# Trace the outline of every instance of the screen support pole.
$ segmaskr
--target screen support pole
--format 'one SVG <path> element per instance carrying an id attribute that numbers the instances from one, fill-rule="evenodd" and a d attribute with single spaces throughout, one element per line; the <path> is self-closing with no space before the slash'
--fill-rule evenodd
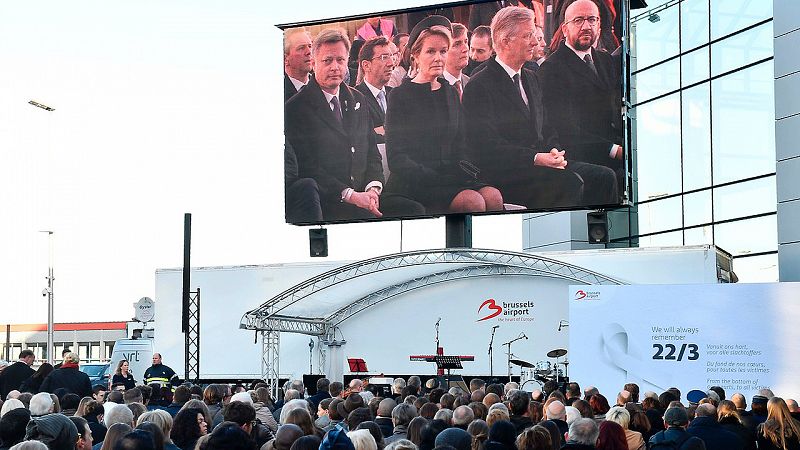
<path id="1" fill-rule="evenodd" d="M 446 248 L 472 248 L 472 216 L 467 214 L 459 214 L 457 215 L 450 215 L 446 216 Z"/>

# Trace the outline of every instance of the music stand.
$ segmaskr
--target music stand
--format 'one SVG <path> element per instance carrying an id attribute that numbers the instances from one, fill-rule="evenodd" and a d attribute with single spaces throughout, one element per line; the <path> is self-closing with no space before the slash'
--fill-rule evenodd
<path id="1" fill-rule="evenodd" d="M 360 373 L 364 373 L 368 372 L 367 366 L 365 360 L 362 358 L 347 358 L 348 365 L 351 372 Z"/>
<path id="2" fill-rule="evenodd" d="M 450 356 L 438 355 L 434 357 L 434 361 L 437 365 L 437 369 L 448 369 L 446 370 L 455 369 L 463 369 L 463 366 L 461 362 L 461 358 L 458 356 Z"/>

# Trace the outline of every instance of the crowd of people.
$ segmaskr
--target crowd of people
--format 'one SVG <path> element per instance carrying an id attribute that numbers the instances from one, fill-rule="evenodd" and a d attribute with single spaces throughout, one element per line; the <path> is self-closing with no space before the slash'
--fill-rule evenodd
<path id="1" fill-rule="evenodd" d="M 347 383 L 320 378 L 310 390 L 299 380 L 285 382 L 278 398 L 272 398 L 268 384 L 259 381 L 249 386 L 221 384 L 199 385 L 171 380 L 128 386 L 123 380 L 109 388 L 97 384 L 88 395 L 80 396 L 81 384 L 49 390 L 31 389 L 17 373 L 34 362 L 28 350 L 21 352 L 19 361 L 0 372 L 0 385 L 4 392 L 0 409 L 0 449 L 103 450 L 537 450 L 574 449 L 624 450 L 669 449 L 701 450 L 800 449 L 800 408 L 795 400 L 777 397 L 767 388 L 752 397 L 749 408 L 742 393 L 728 394 L 719 386 L 682 393 L 675 387 L 660 393 L 639 391 L 637 383 L 627 383 L 611 398 L 590 386 L 582 390 L 578 383 L 545 383 L 541 390 L 524 391 L 514 382 L 502 384 L 475 378 L 460 386 L 443 386 L 438 378 L 429 378 L 423 385 L 421 377 L 395 378 L 391 387 L 371 385 L 357 378 Z M 67 353 L 59 370 L 71 370 L 75 353 Z M 156 371 L 163 371 L 159 356 Z"/>
<path id="2" fill-rule="evenodd" d="M 556 9 L 561 22 L 549 45 L 534 10 L 523 2 L 493 2 L 471 6 L 469 28 L 438 13 L 421 18 L 404 34 L 383 17 L 369 18 L 351 40 L 341 28 L 329 27 L 313 35 L 301 28 L 286 29 L 284 40 L 285 160 L 287 221 L 295 223 L 493 211 L 514 208 L 566 208 L 581 205 L 607 205 L 619 202 L 624 185 L 621 59 L 617 41 L 610 27 L 616 15 L 612 1 L 558 0 Z"/>

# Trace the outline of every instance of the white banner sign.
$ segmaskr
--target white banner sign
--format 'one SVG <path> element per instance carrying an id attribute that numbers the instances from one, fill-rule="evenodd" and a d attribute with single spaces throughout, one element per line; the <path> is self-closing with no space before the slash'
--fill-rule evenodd
<path id="1" fill-rule="evenodd" d="M 650 285 L 615 286 L 570 286 L 569 295 L 570 329 L 570 378 L 582 386 L 595 385 L 612 403 L 626 382 L 638 382 L 642 393 L 652 390 L 659 394 L 670 387 L 678 387 L 683 394 L 693 389 L 705 390 L 716 385 L 724 388 L 728 398 L 735 392 L 742 392 L 749 401 L 760 388 L 769 388 L 783 398 L 798 398 L 800 391 L 797 375 L 800 371 L 800 360 L 794 352 L 800 337 L 800 282 L 766 284 Z"/>

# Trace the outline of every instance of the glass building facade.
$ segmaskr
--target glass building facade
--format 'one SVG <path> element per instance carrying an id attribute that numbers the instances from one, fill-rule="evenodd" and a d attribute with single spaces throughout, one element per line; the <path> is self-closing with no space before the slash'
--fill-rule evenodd
<path id="1" fill-rule="evenodd" d="M 768 0 L 672 0 L 668 1 L 649 1 L 648 8 L 631 11 L 631 91 L 633 203 L 631 207 L 609 213 L 611 247 L 641 247 L 713 244 L 732 254 L 736 273 L 742 282 L 778 281 L 778 264 L 773 27 L 773 2 Z M 570 237 L 548 237 L 541 232 L 542 224 L 554 220 L 546 215 L 530 215 L 523 218 L 523 245 L 527 251 L 597 248 L 586 243 L 585 221 L 572 217 Z M 585 212 L 555 214 L 585 216 Z"/>

